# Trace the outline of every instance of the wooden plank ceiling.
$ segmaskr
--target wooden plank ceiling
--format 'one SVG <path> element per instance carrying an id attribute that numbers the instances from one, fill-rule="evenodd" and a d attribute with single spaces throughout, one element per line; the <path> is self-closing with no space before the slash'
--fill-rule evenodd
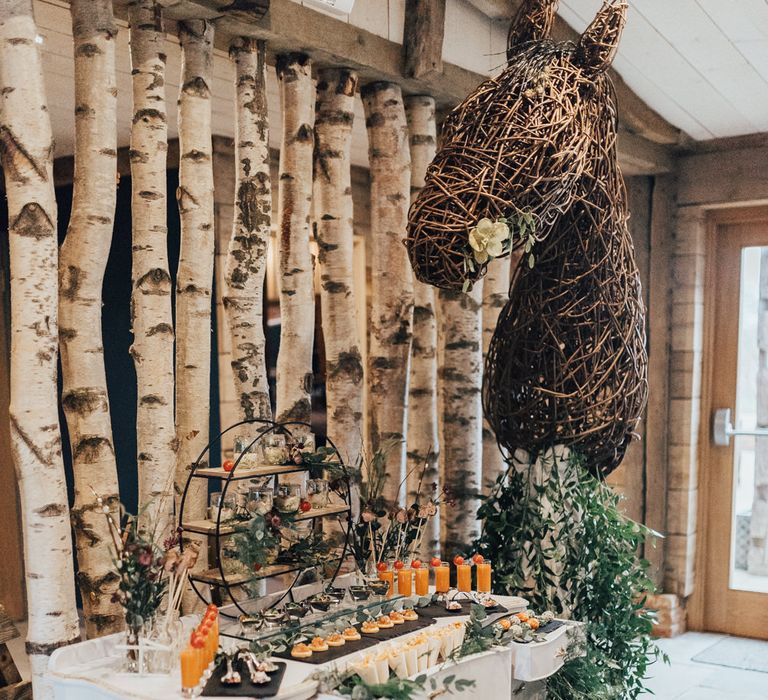
<path id="1" fill-rule="evenodd" d="M 768 3 L 764 0 L 631 0 L 626 32 L 613 66 L 634 92 L 670 122 L 696 140 L 706 140 L 768 131 Z M 560 0 L 560 15 L 577 31 L 584 30 L 603 0 Z"/>

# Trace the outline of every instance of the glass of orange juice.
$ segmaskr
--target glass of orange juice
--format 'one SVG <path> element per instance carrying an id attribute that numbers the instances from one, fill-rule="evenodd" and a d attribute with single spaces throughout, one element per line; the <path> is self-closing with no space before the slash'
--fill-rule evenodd
<path id="1" fill-rule="evenodd" d="M 463 562 L 458 564 L 457 565 L 457 590 L 461 592 L 469 592 L 472 590 L 471 579 L 471 564 L 468 562 Z"/>
<path id="2" fill-rule="evenodd" d="M 423 565 L 420 561 L 416 560 L 412 564 L 413 573 L 415 585 L 415 593 L 419 596 L 424 596 L 428 595 L 429 589 L 429 569 Z"/>
<path id="3" fill-rule="evenodd" d="M 391 597 L 394 592 L 394 571 L 385 564 L 383 565 L 387 568 L 379 569 L 378 576 L 379 579 L 388 583 L 389 587 L 387 592 L 386 597 Z"/>
<path id="4" fill-rule="evenodd" d="M 492 566 L 491 562 L 487 560 L 484 560 L 476 564 L 477 570 L 476 574 L 477 576 L 477 592 L 482 593 L 491 593 L 491 588 Z"/>
<path id="5" fill-rule="evenodd" d="M 448 562 L 440 562 L 438 566 L 434 567 L 435 575 L 435 591 L 438 593 L 448 593 L 450 586 L 450 566 Z"/>
<path id="6" fill-rule="evenodd" d="M 199 668 L 196 650 L 188 645 L 180 654 L 182 694 L 184 698 L 190 698 L 194 696 L 195 689 L 199 680 Z"/>
<path id="7" fill-rule="evenodd" d="M 398 594 L 408 596 L 413 595 L 413 569 L 404 567 L 398 570 Z"/>

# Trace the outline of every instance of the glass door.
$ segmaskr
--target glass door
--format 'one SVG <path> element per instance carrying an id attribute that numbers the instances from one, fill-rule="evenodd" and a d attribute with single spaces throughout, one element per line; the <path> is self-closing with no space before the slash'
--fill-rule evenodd
<path id="1" fill-rule="evenodd" d="M 704 570 L 700 581 L 705 587 L 704 628 L 744 636 L 768 639 L 768 223 L 767 219 L 719 225 L 714 228 L 712 294 L 714 311 L 708 345 L 710 434 L 708 447 L 703 451 L 701 466 L 705 483 L 704 556 L 699 558 Z"/>

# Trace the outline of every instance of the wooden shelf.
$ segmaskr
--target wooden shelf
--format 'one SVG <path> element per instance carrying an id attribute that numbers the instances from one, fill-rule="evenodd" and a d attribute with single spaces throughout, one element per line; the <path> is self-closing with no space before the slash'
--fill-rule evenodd
<path id="1" fill-rule="evenodd" d="M 261 465 L 263 466 L 247 468 L 238 466 L 233 472 L 228 472 L 221 468 L 210 468 L 196 469 L 193 474 L 194 477 L 203 478 L 212 478 L 238 480 L 270 476 L 289 473 L 305 471 L 308 469 L 308 465 Z"/>
<path id="2" fill-rule="evenodd" d="M 349 511 L 349 507 L 345 504 L 333 504 L 321 509 L 313 509 L 305 513 L 297 513 L 294 517 L 294 522 L 312 520 L 317 518 L 328 517 L 345 513 Z M 181 527 L 184 531 L 211 536 L 215 534 L 216 530 L 216 521 L 204 519 L 182 523 Z M 220 528 L 219 533 L 221 536 L 228 535 L 247 529 L 247 523 L 223 523 Z"/>
<path id="3" fill-rule="evenodd" d="M 185 532 L 189 532 L 206 535 L 214 535 L 216 531 L 216 521 L 204 519 L 182 523 L 181 526 Z M 221 524 L 219 532 L 220 536 L 229 535 L 247 529 L 247 522 L 242 522 L 232 523 L 229 522 Z"/>
<path id="4" fill-rule="evenodd" d="M 294 518 L 295 521 L 304 521 L 323 517 L 327 517 L 348 512 L 350 507 L 345 504 L 332 504 L 324 508 L 318 509 L 314 508 L 306 513 L 298 513 Z"/>
<path id="5" fill-rule="evenodd" d="M 296 564 L 275 564 L 263 567 L 252 575 L 242 574 L 236 574 L 226 575 L 227 583 L 231 586 L 238 586 L 255 579 L 259 579 L 298 571 L 301 567 Z M 206 584 L 220 586 L 225 586 L 218 567 L 201 572 L 196 572 L 190 575 L 190 579 Z"/>

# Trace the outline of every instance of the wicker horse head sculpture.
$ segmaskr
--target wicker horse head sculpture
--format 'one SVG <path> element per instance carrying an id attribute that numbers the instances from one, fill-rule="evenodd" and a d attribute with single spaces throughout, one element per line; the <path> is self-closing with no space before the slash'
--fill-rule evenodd
<path id="1" fill-rule="evenodd" d="M 607 3 L 577 43 L 557 43 L 549 39 L 557 8 L 557 0 L 525 0 L 510 26 L 506 68 L 499 77 L 487 80 L 450 113 L 444 123 L 439 152 L 428 170 L 426 181 L 410 211 L 406 243 L 414 272 L 419 280 L 441 288 L 461 290 L 484 275 L 487 259 L 483 243 L 493 238 L 489 224 L 505 221 L 511 236 L 499 246 L 499 240 L 486 250 L 494 257 L 515 247 L 525 247 L 529 257 L 537 255 L 536 248 L 575 201 L 577 182 L 591 175 L 595 165 L 590 147 L 607 139 L 605 119 L 598 118 L 615 104 L 606 72 L 613 58 L 624 23 L 626 7 L 623 1 Z M 469 244 L 479 222 L 481 246 Z"/>
<path id="2" fill-rule="evenodd" d="M 520 264 L 514 277 L 509 300 L 502 311 L 487 355 L 483 397 L 485 413 L 500 445 L 514 455 L 519 448 L 534 457 L 559 444 L 578 452 L 593 475 L 605 476 L 621 463 L 647 399 L 647 362 L 644 315 L 639 277 L 627 224 L 626 194 L 616 155 L 616 103 L 607 77 L 603 73 L 614 50 L 626 6 L 607 4 L 571 55 L 571 64 L 600 67 L 601 74 L 579 72 L 572 76 L 583 98 L 565 102 L 577 111 L 576 123 L 583 125 L 585 140 L 571 139 L 567 149 L 576 149 L 578 158 L 569 161 L 570 154 L 554 155 L 558 166 L 573 168 L 560 191 L 549 179 L 556 177 L 544 159 L 536 168 L 539 178 L 518 186 L 517 195 L 534 207 L 531 191 L 551 194 L 550 203 L 534 209 L 543 222 L 550 218 L 545 235 L 536 240 L 534 265 Z M 573 127 L 572 117 L 564 117 L 555 130 Z M 554 65 L 564 65 L 560 54 Z"/>

